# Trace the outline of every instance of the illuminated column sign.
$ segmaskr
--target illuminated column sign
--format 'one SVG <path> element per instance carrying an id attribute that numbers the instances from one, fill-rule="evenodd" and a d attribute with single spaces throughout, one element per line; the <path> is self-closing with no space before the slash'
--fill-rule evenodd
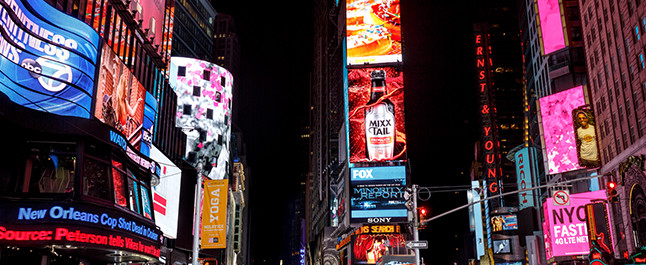
<path id="1" fill-rule="evenodd" d="M 482 124 L 482 146 L 484 155 L 483 170 L 483 178 L 487 179 L 488 187 L 488 194 L 492 195 L 501 193 L 501 187 L 499 187 L 499 178 L 502 174 L 500 166 L 500 155 L 498 151 L 499 145 L 494 117 L 495 109 L 492 98 L 492 93 L 490 89 L 491 83 L 490 69 L 491 65 L 490 50 L 488 43 L 488 35 L 485 26 L 481 24 L 477 24 L 474 26 L 476 69 L 478 84 L 477 88 L 479 92 L 480 104 L 480 112 Z"/>

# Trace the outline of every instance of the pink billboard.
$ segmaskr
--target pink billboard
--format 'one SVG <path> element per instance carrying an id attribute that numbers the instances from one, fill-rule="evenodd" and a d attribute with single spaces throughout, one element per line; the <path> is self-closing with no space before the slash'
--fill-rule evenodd
<path id="1" fill-rule="evenodd" d="M 542 119 L 542 124 L 545 153 L 545 157 L 549 174 L 555 174 L 579 169 L 581 168 L 578 162 L 578 155 L 576 143 L 576 139 L 573 124 L 572 111 L 577 108 L 586 104 L 582 85 L 554 94 L 539 99 L 540 111 Z"/>
<path id="2" fill-rule="evenodd" d="M 560 2 L 559 0 L 537 0 L 538 14 L 540 22 L 540 28 L 543 51 L 543 54 L 546 55 L 565 47 L 567 44 L 567 39 L 563 27 Z"/>
<path id="3" fill-rule="evenodd" d="M 570 194 L 568 200 L 563 197 L 555 201 L 553 197 L 547 198 L 543 206 L 545 220 L 543 224 L 545 240 L 546 258 L 549 259 L 556 256 L 587 255 L 590 251 L 588 238 L 588 231 L 586 223 L 586 204 L 590 203 L 594 200 L 603 199 L 607 198 L 605 190 L 600 190 L 591 192 Z"/>

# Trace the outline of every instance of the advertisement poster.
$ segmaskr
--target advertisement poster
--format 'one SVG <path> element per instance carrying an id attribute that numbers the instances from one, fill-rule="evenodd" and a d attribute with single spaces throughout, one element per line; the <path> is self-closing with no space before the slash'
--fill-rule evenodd
<path id="1" fill-rule="evenodd" d="M 165 236 L 173 239 L 177 238 L 178 217 L 179 209 L 179 200 L 175 199 L 180 197 L 181 179 L 182 170 L 167 157 L 159 150 L 154 146 L 152 147 L 150 157 L 161 165 L 160 176 L 160 183 L 156 186 L 153 187 L 153 207 L 155 219 L 155 223 L 159 226 Z"/>
<path id="2" fill-rule="evenodd" d="M 601 162 L 599 157 L 597 136 L 596 129 L 596 121 L 594 113 L 589 105 L 585 105 L 575 109 L 572 112 L 573 121 L 579 165 L 582 167 L 593 168 L 599 167 Z"/>
<path id="3" fill-rule="evenodd" d="M 376 223 L 402 221 L 406 221 L 408 212 L 404 196 L 406 185 L 406 174 L 404 166 L 393 166 L 389 167 L 375 167 L 353 168 L 351 170 L 350 210 L 352 223 Z"/>
<path id="4" fill-rule="evenodd" d="M 588 239 L 588 229 L 586 223 L 586 205 L 597 199 L 606 199 L 606 194 L 605 190 L 573 194 L 569 195 L 569 205 L 562 205 L 556 206 L 552 197 L 546 199 L 546 201 L 543 205 L 545 216 L 544 229 L 546 254 L 548 254 L 547 260 L 553 256 L 587 255 L 590 251 Z"/>
<path id="5" fill-rule="evenodd" d="M 352 251 L 352 264 L 378 264 L 386 254 L 387 250 L 391 254 L 402 252 L 406 253 L 408 250 L 405 245 L 406 242 L 402 234 L 360 234 L 355 236 Z"/>
<path id="6" fill-rule="evenodd" d="M 549 174 L 555 174 L 580 169 L 574 129 L 573 124 L 572 111 L 577 108 L 586 104 L 584 97 L 583 86 L 578 86 L 573 88 L 541 98 L 539 100 L 545 154 L 544 156 L 547 160 L 546 166 L 549 170 Z"/>
<path id="7" fill-rule="evenodd" d="M 346 16 L 347 62 L 351 65 L 357 65 L 381 63 L 394 63 L 402 61 L 402 49 L 400 11 L 400 5 L 399 0 L 347 0 L 346 5 Z"/>
<path id="8" fill-rule="evenodd" d="M 518 229 L 518 223 L 516 214 L 506 214 L 508 215 L 503 215 L 495 216 L 491 217 L 491 220 L 493 232 L 503 231 L 516 230 Z"/>
<path id="9" fill-rule="evenodd" d="M 403 73 L 392 67 L 378 68 L 348 69 L 348 95 L 349 147 L 350 163 L 356 163 L 402 161 L 406 161 L 406 140 L 404 116 L 404 96 Z"/>
<path id="10" fill-rule="evenodd" d="M 537 0 L 536 2 L 538 10 L 537 11 L 540 23 L 539 25 L 541 33 L 542 54 L 547 55 L 551 53 L 567 46 L 567 39 L 562 22 L 561 7 L 559 0 Z"/>
<path id="11" fill-rule="evenodd" d="M 6 95 L 15 103 L 33 109 L 58 115 L 90 118 L 93 95 L 94 78 L 98 49 L 99 38 L 95 31 L 87 25 L 55 9 L 43 1 L 12 1 L 11 10 L 0 5 L 0 29 L 3 33 L 0 37 L 1 54 L 0 59 L 0 92 Z M 66 27 L 59 27 L 63 23 Z"/>
<path id="12" fill-rule="evenodd" d="M 211 179 L 223 179 L 226 173 L 230 155 L 229 150 L 231 135 L 231 122 L 233 77 L 229 71 L 224 68 L 212 63 L 193 58 L 171 57 L 170 84 L 177 95 L 176 127 L 181 128 L 187 135 L 186 156 L 190 162 L 204 161 L 212 166 L 207 176 Z"/>
<path id="13" fill-rule="evenodd" d="M 204 194 L 202 216 L 201 241 L 201 249 L 221 249 L 226 248 L 226 230 L 227 218 L 226 214 L 227 210 L 228 188 L 228 179 L 224 179 L 220 180 L 208 180 L 204 181 Z"/>
<path id="14" fill-rule="evenodd" d="M 102 50 L 102 56 L 97 89 L 97 97 L 95 109 L 95 117 L 101 121 L 113 127 L 126 136 L 128 142 L 133 145 L 136 149 L 140 149 L 143 126 L 146 92 L 143 86 L 133 75 L 129 69 L 115 54 L 105 43 Z M 150 130 L 153 128 L 146 128 Z"/>
<path id="15" fill-rule="evenodd" d="M 536 158 L 536 149 L 533 147 L 525 147 L 515 153 L 515 158 L 516 172 L 518 188 L 521 192 L 518 193 L 519 203 L 519 210 L 530 207 L 534 207 L 535 203 L 535 199 L 533 190 L 528 190 L 534 187 L 534 177 Z"/>

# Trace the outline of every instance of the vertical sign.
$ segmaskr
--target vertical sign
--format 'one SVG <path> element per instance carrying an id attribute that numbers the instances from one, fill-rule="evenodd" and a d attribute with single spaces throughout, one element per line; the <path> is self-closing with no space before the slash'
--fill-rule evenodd
<path id="1" fill-rule="evenodd" d="M 534 207 L 535 205 L 534 193 L 533 190 L 527 190 L 533 187 L 534 171 L 534 161 L 536 157 L 535 153 L 537 153 L 533 147 L 526 147 L 515 153 L 516 173 L 519 192 L 518 194 L 519 198 L 519 210 L 530 207 Z"/>
<path id="2" fill-rule="evenodd" d="M 206 180 L 204 183 L 204 197 L 202 215 L 201 248 L 204 249 L 221 249 L 226 248 L 226 219 L 227 205 L 228 183 L 228 179 L 223 179 L 221 180 Z"/>
<path id="3" fill-rule="evenodd" d="M 483 171 L 484 177 L 489 185 L 487 188 L 489 195 L 499 194 L 502 190 L 499 186 L 499 177 L 503 174 L 500 166 L 498 149 L 499 145 L 495 120 L 495 107 L 492 99 L 491 82 L 491 62 L 488 32 L 485 24 L 474 24 L 476 69 L 478 84 L 477 88 L 479 93 L 480 103 L 480 112 L 482 124 L 482 133 L 481 137 L 483 154 L 484 152 Z"/>

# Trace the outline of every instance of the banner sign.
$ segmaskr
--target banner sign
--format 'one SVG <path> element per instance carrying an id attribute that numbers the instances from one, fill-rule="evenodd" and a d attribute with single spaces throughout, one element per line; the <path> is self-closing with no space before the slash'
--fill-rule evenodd
<path id="1" fill-rule="evenodd" d="M 202 215 L 201 248 L 204 249 L 221 249 L 226 248 L 226 221 L 228 186 L 228 179 L 224 179 L 220 180 L 208 180 L 204 181 L 204 197 Z"/>

